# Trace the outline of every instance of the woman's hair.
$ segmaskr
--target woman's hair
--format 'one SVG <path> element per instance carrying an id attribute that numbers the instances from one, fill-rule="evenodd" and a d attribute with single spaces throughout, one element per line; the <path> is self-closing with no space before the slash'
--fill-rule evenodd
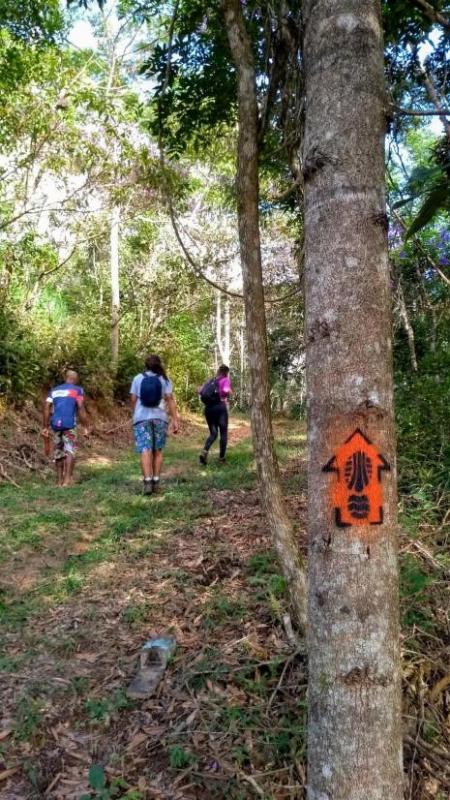
<path id="1" fill-rule="evenodd" d="M 167 376 L 160 357 L 156 354 L 152 354 L 147 357 L 145 361 L 145 365 L 147 370 L 151 371 L 167 380 Z"/>
<path id="2" fill-rule="evenodd" d="M 217 373 L 218 376 L 227 377 L 230 371 L 228 366 L 223 364 L 218 368 Z"/>

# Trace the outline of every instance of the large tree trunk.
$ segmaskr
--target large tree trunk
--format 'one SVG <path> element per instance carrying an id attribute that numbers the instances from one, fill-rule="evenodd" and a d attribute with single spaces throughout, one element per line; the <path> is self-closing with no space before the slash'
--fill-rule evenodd
<path id="1" fill-rule="evenodd" d="M 391 296 L 388 261 L 384 188 L 384 125 L 383 47 L 380 0 L 304 0 L 304 47 L 306 78 L 306 121 L 303 168 L 305 183 L 305 270 L 309 464 L 308 468 L 309 584 L 308 613 L 309 659 L 308 800 L 399 800 L 403 797 L 402 772 L 397 554 L 397 506 L 391 346 Z"/>
<path id="2" fill-rule="evenodd" d="M 114 375 L 117 370 L 119 354 L 119 330 L 120 308 L 120 291 L 119 268 L 119 236 L 120 210 L 118 206 L 114 205 L 111 211 L 110 230 L 110 267 L 111 289 L 111 348 L 112 368 Z"/>
<path id="3" fill-rule="evenodd" d="M 305 618 L 305 578 L 298 549 L 294 540 L 292 527 L 285 510 L 285 503 L 282 493 L 278 465 L 275 453 L 270 410 L 270 396 L 265 312 L 262 273 L 258 206 L 259 194 L 258 165 L 258 116 L 255 75 L 252 51 L 239 0 L 222 0 L 226 26 L 233 59 L 236 66 L 239 110 L 239 128 L 237 178 L 237 195 L 240 248 L 245 300 L 247 348 L 251 390 L 251 416 L 254 450 L 262 501 L 282 570 L 287 580 L 292 604 L 297 621 L 303 626 Z"/>

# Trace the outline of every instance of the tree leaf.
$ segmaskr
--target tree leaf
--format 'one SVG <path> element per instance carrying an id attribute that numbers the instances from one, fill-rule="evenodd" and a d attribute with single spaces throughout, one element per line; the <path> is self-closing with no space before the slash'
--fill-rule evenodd
<path id="1" fill-rule="evenodd" d="M 96 790 L 100 790 L 105 788 L 106 784 L 106 779 L 104 771 L 102 767 L 97 764 L 95 764 L 90 767 L 89 772 L 89 783 L 92 788 Z"/>
<path id="2" fill-rule="evenodd" d="M 442 183 L 435 186 L 429 193 L 427 198 L 422 205 L 419 211 L 407 231 L 405 239 L 407 239 L 420 230 L 433 218 L 437 211 L 445 207 L 450 197 L 450 192 L 447 183 Z"/>

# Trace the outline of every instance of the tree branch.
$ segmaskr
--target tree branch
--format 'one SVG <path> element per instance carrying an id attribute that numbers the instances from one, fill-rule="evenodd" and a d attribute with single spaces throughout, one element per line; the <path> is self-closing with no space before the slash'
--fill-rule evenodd
<path id="1" fill-rule="evenodd" d="M 406 109 L 396 106 L 394 107 L 395 111 L 400 114 L 404 115 L 413 116 L 439 116 L 446 115 L 450 116 L 450 109 L 444 108 L 437 110 L 424 110 L 424 111 L 412 109 Z"/>
<path id="2" fill-rule="evenodd" d="M 424 15 L 433 22 L 437 23 L 444 27 L 445 29 L 450 30 L 450 21 L 445 17 L 426 0 L 412 0 L 412 2 L 417 8 L 421 10 Z"/>

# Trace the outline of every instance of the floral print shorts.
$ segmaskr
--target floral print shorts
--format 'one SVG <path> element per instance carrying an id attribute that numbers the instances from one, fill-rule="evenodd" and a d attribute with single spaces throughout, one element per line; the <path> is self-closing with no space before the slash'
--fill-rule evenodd
<path id="1" fill-rule="evenodd" d="M 133 427 L 136 452 L 140 454 L 145 451 L 152 451 L 164 449 L 166 442 L 168 423 L 162 420 L 157 419 L 153 420 L 149 420 L 137 423 Z"/>

